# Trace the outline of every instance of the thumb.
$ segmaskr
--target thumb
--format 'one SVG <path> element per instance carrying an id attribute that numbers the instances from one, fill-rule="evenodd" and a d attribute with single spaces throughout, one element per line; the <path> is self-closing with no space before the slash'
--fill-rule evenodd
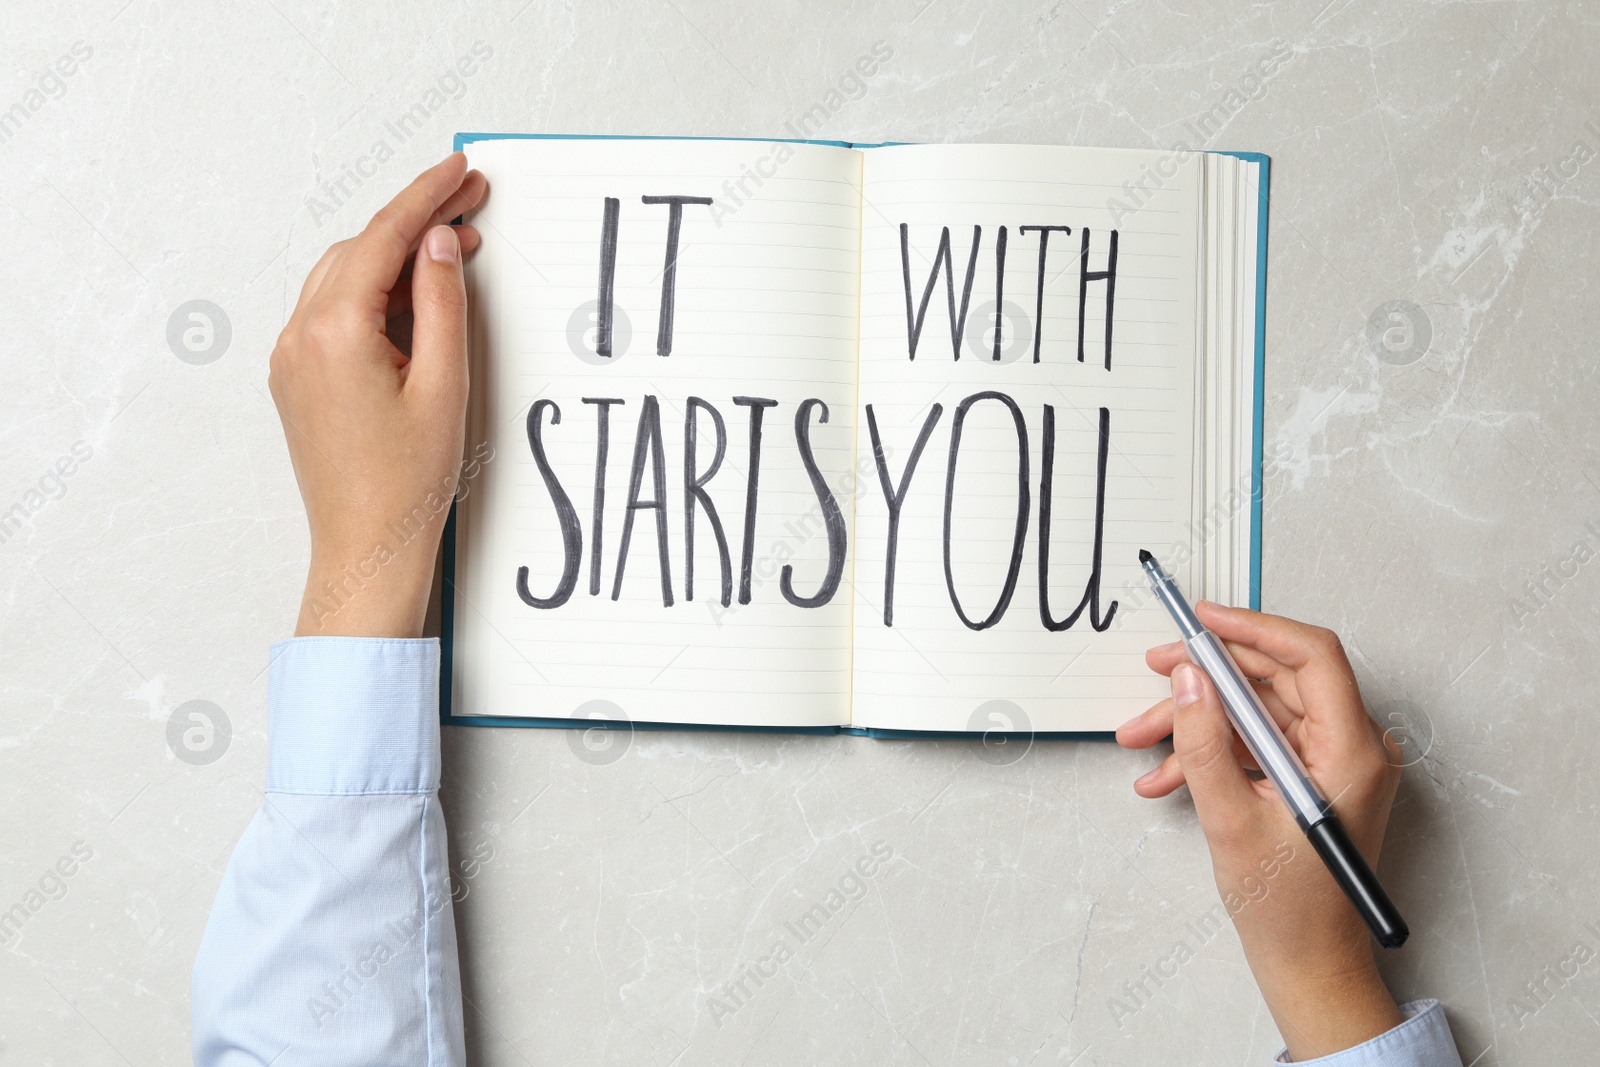
<path id="1" fill-rule="evenodd" d="M 426 234 L 415 256 L 412 281 L 413 326 L 412 357 L 407 379 L 408 387 L 416 388 L 430 406 L 443 405 L 446 411 L 464 410 L 467 388 L 467 308 L 460 239 L 449 225 L 437 225 Z"/>
<path id="2" fill-rule="evenodd" d="M 1175 667 L 1171 676 L 1174 702 L 1173 747 L 1192 795 L 1198 817 L 1209 838 L 1235 836 L 1251 818 L 1260 799 L 1234 752 L 1235 733 L 1213 685 L 1202 670 L 1186 662 Z"/>

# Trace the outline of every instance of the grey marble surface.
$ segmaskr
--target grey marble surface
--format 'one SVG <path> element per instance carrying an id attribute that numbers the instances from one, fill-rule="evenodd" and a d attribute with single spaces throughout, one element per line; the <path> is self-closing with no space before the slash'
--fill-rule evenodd
<path id="1" fill-rule="evenodd" d="M 1193 120 L 1216 114 L 1206 147 L 1260 150 L 1273 156 L 1266 426 L 1291 458 L 1267 483 L 1264 605 L 1344 632 L 1374 712 L 1411 727 L 1414 744 L 1382 869 L 1416 933 L 1384 966 L 1397 994 L 1445 999 L 1464 1059 L 1483 1065 L 1583 1062 L 1600 1039 L 1600 956 L 1600 913 L 1594 856 L 1600 461 L 1594 348 L 1600 14 L 1581 2 L 1062 4 L 637 2 L 626 4 L 96 0 L 0 10 L 0 215 L 11 251 L 4 261 L 1 505 L 31 512 L 0 546 L 0 909 L 21 901 L 77 842 L 92 853 L 0 956 L 0 1064 L 187 1063 L 188 971 L 230 849 L 261 799 L 267 645 L 290 632 L 308 548 L 304 519 L 265 383 L 265 358 L 310 264 L 465 129 L 775 136 L 817 106 L 833 138 L 1194 146 Z M 455 730 L 445 736 L 446 804 L 467 896 L 458 904 L 472 1058 L 482 1064 L 1264 1064 L 1280 1044 L 1230 931 L 1201 938 L 1194 924 L 1217 904 L 1204 846 L 1186 798 L 1140 802 L 1128 785 L 1153 759 L 1100 744 L 1037 744 L 1012 766 L 987 764 L 971 745 L 639 733 L 608 763 L 563 732 Z M 729 1017 L 712 1000 L 876 844 L 893 854 L 852 902 Z M 217 305 L 232 333 L 209 364 L 175 358 L 168 321 L 194 299 Z M 221 708 L 232 732 L 202 765 L 174 758 L 167 723 L 191 699 Z M 1193 955 L 1129 1014 L 1111 1002 L 1183 940 Z M 878 40 L 893 56 L 859 91 L 845 75 Z M 471 76 L 430 96 L 476 41 L 493 49 Z M 1369 320 L 1392 300 L 1411 321 L 1378 317 L 1389 344 L 1368 342 Z M 405 138 L 390 123 L 420 103 L 429 118 Z M 337 206 L 322 184 L 361 170 Z M 82 43 L 70 77 L 46 73 Z"/>

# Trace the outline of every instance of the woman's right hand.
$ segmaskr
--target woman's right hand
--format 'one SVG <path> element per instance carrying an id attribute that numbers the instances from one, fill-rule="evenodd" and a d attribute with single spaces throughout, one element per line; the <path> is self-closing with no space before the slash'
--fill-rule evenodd
<path id="1" fill-rule="evenodd" d="M 1149 748 L 1171 735 L 1175 751 L 1133 785 L 1141 796 L 1160 799 L 1187 783 L 1210 851 L 1215 878 L 1259 986 L 1294 1061 L 1310 1059 L 1357 1045 L 1400 1024 L 1402 1016 L 1377 971 L 1369 932 L 1268 780 L 1251 774 L 1256 768 L 1205 673 L 1189 662 L 1182 642 L 1151 648 L 1146 659 L 1152 669 L 1171 678 L 1173 695 L 1122 726 L 1116 736 L 1125 748 Z M 1286 618 L 1201 601 L 1195 608 L 1202 622 L 1224 641 L 1246 676 L 1261 680 L 1256 689 L 1368 862 L 1375 868 L 1400 774 L 1399 748 L 1365 712 L 1353 670 L 1335 633 Z"/>

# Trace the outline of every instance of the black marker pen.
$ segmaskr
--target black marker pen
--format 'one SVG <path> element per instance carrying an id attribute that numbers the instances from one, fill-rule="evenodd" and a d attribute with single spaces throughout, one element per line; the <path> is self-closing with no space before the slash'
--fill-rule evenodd
<path id="1" fill-rule="evenodd" d="M 1190 661 L 1208 674 L 1235 729 L 1291 811 L 1300 826 L 1378 942 L 1386 948 L 1399 948 L 1409 936 L 1409 929 L 1297 755 L 1224 644 L 1202 624 L 1173 581 L 1149 552 L 1141 549 L 1139 558 L 1158 599 L 1164 604 L 1181 631 Z"/>

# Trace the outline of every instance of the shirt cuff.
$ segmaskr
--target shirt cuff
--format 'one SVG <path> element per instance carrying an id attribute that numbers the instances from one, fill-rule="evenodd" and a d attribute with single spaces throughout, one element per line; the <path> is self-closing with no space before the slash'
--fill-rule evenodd
<path id="1" fill-rule="evenodd" d="M 1305 1061 L 1289 1060 L 1286 1048 L 1280 1052 L 1273 1062 L 1281 1064 L 1299 1063 L 1306 1067 L 1440 1067 L 1457 1067 L 1461 1062 L 1440 1001 L 1426 998 L 1399 1006 L 1404 1022 L 1361 1044 L 1324 1057 Z"/>
<path id="2" fill-rule="evenodd" d="M 266 792 L 309 794 L 433 793 L 438 787 L 440 771 L 438 700 L 440 649 L 437 639 L 390 639 L 343 637 L 301 637 L 277 643 L 270 650 L 268 695 L 269 751 Z"/>

